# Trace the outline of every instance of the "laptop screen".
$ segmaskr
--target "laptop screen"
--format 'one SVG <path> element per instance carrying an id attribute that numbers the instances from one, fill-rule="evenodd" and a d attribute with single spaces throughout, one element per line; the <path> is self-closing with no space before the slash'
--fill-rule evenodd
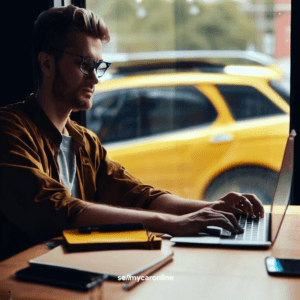
<path id="1" fill-rule="evenodd" d="M 294 138 L 296 135 L 296 131 L 292 130 L 287 142 L 281 168 L 279 175 L 271 209 L 271 241 L 273 245 L 278 235 L 279 230 L 284 218 L 289 202 L 293 171 L 294 142 Z"/>

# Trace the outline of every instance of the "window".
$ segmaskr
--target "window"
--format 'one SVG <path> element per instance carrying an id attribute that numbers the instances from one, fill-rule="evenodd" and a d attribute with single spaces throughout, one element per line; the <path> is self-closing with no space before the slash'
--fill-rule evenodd
<path id="1" fill-rule="evenodd" d="M 270 116 L 274 115 L 283 114 L 284 112 L 267 98 L 267 97 L 254 88 L 249 86 L 218 85 L 219 90 L 226 101 L 229 108 L 235 120 L 239 121 L 241 120 L 254 119 L 254 118 Z"/>
<path id="2" fill-rule="evenodd" d="M 85 7 L 102 16 L 109 28 L 111 36 L 111 42 L 103 46 L 103 59 L 113 63 L 108 73 L 107 81 L 112 80 L 107 86 L 108 90 L 112 87 L 121 91 L 109 92 L 99 96 L 104 102 L 97 108 L 87 126 L 97 133 L 103 143 L 130 140 L 130 143 L 112 144 L 106 146 L 111 158 L 121 163 L 135 176 L 143 182 L 186 198 L 205 199 L 207 188 L 222 179 L 221 173 L 234 167 L 247 166 L 255 169 L 263 164 L 273 170 L 279 170 L 289 128 L 289 92 L 284 90 L 289 87 L 290 62 L 290 32 L 291 6 L 289 0 L 227 0 L 200 0 L 196 1 L 180 0 L 144 0 L 104 1 L 88 0 Z M 214 69 L 210 68 L 199 70 L 183 67 L 182 62 L 186 63 L 190 61 L 230 65 L 239 67 L 243 65 L 247 71 L 246 75 L 256 76 L 252 68 L 258 65 L 262 67 L 258 74 L 261 81 L 260 87 L 252 88 L 248 76 L 231 76 L 221 68 Z M 145 81 L 149 71 L 140 74 L 135 66 L 145 65 L 147 68 L 163 64 L 170 59 L 176 68 L 173 73 L 201 73 L 199 79 L 183 74 L 178 81 L 174 81 L 166 67 L 158 72 L 159 81 Z M 223 181 L 219 190 L 225 194 L 232 186 L 242 193 L 238 180 L 231 185 Z M 164 82 L 173 88 L 152 87 L 157 82 Z M 254 120 L 243 124 L 235 122 L 228 113 L 228 108 L 235 120 Z M 268 175 L 259 178 L 262 187 L 269 184 L 264 180 Z M 121 73 L 122 68 L 131 68 L 132 74 Z M 202 86 L 204 95 L 195 88 L 195 82 Z M 269 65 L 278 66 L 278 76 L 269 75 L 277 70 Z M 255 187 L 257 195 L 266 190 Z M 118 78 L 119 75 L 128 76 L 124 82 Z M 250 172 L 253 179 L 258 180 L 254 173 Z M 204 77 L 205 73 L 210 73 L 210 78 Z M 249 172 L 241 168 L 245 174 L 246 178 Z M 134 139 L 139 139 L 138 143 L 131 143 Z M 105 79 L 101 90 L 105 90 Z M 278 95 L 269 93 L 273 89 Z M 132 83 L 136 89 L 129 89 Z M 278 177 L 274 176 L 272 186 Z M 223 73 L 224 81 L 218 74 Z M 265 168 L 265 175 L 270 170 Z M 244 130 L 242 135 L 237 133 Z"/>
<path id="3" fill-rule="evenodd" d="M 87 112 L 87 127 L 96 133 L 97 133 L 100 139 L 103 143 L 131 139 L 137 136 L 137 128 L 138 112 L 137 99 L 128 97 L 126 91 L 119 91 L 108 92 L 101 94 L 96 94 L 94 97 L 94 101 L 93 108 Z"/>
<path id="4" fill-rule="evenodd" d="M 289 92 L 285 87 L 284 85 L 279 82 L 275 81 L 270 81 L 270 86 L 285 100 L 289 105 L 290 103 L 290 97 Z"/>
<path id="5" fill-rule="evenodd" d="M 145 137 L 153 135 L 211 123 L 216 119 L 217 114 L 209 100 L 198 90 L 192 86 L 185 86 L 183 87 L 163 87 L 147 88 L 124 90 L 109 92 L 95 95 L 93 108 L 87 112 L 87 126 L 92 130 L 97 133 L 102 143 L 112 142 L 133 139 L 139 137 Z"/>

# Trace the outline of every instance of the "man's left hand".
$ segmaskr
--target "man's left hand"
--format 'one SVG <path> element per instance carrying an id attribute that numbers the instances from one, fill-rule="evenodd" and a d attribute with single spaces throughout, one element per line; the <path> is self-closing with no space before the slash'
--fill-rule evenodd
<path id="1" fill-rule="evenodd" d="M 264 209 L 263 205 L 259 199 L 253 194 L 241 194 L 243 193 L 230 192 L 223 197 L 209 204 L 208 207 L 221 211 L 228 212 L 235 214 L 246 214 L 252 216 L 254 215 L 258 217 L 264 217 Z"/>

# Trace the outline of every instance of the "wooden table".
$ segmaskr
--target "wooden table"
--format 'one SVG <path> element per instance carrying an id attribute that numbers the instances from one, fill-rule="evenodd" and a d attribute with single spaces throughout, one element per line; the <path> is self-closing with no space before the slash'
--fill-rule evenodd
<path id="1" fill-rule="evenodd" d="M 300 207 L 295 206 L 289 208 L 278 238 L 273 248 L 265 250 L 228 249 L 200 247 L 189 247 L 175 246 L 168 240 L 163 240 L 163 247 L 170 248 L 175 252 L 174 260 L 153 275 L 173 276 L 174 280 L 154 280 L 142 282 L 129 291 L 124 291 L 122 282 L 105 281 L 101 289 L 103 299 L 127 299 L 134 300 L 151 299 L 160 300 L 179 299 L 183 300 L 194 299 L 221 299 L 232 300 L 236 299 L 253 300 L 300 299 L 300 279 L 294 278 L 278 278 L 269 276 L 266 271 L 264 261 L 266 256 L 273 256 L 281 258 L 300 258 Z M 17 281 L 13 276 L 16 271 L 27 266 L 29 260 L 49 251 L 43 243 L 31 248 L 0 263 L 0 299 L 73 299 L 92 299 L 88 293 L 78 292 L 60 288 L 56 288 L 44 285 Z"/>

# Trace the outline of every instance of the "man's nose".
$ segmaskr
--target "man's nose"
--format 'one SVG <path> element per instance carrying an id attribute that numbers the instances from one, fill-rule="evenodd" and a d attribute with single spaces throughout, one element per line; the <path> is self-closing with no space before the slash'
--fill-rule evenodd
<path id="1" fill-rule="evenodd" d="M 96 70 L 93 70 L 93 72 L 87 76 L 89 76 L 89 81 L 94 84 L 94 85 L 99 83 L 99 81 Z"/>

